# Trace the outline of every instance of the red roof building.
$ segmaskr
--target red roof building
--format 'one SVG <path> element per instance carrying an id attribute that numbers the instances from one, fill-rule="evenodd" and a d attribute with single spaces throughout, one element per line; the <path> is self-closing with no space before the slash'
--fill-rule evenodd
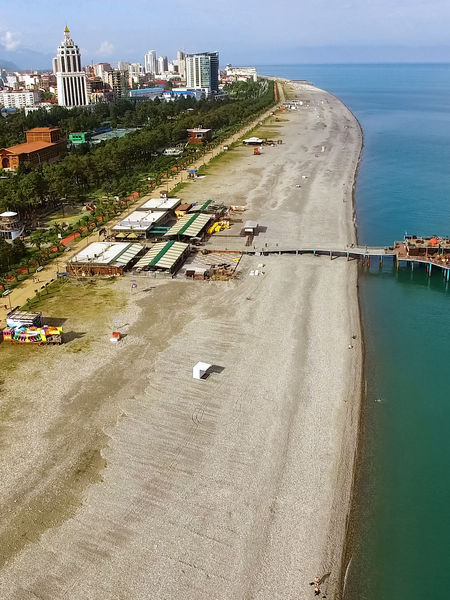
<path id="1" fill-rule="evenodd" d="M 192 129 L 187 129 L 188 137 L 187 143 L 191 144 L 198 143 L 206 143 L 212 139 L 212 130 L 203 128 L 196 128 Z"/>
<path id="2" fill-rule="evenodd" d="M 27 142 L 6 148 L 0 149 L 0 168 L 8 170 L 17 170 L 20 164 L 28 163 L 32 166 L 37 166 L 45 162 L 53 162 L 59 158 L 66 148 L 66 144 L 65 140 L 61 138 L 59 127 L 36 127 L 26 132 Z"/>

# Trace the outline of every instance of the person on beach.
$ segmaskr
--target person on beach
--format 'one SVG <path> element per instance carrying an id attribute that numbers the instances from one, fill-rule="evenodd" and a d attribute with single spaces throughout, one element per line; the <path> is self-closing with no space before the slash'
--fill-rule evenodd
<path id="1" fill-rule="evenodd" d="M 316 585 L 314 589 L 314 593 L 316 597 L 317 596 L 320 595 L 320 589 L 318 585 Z"/>

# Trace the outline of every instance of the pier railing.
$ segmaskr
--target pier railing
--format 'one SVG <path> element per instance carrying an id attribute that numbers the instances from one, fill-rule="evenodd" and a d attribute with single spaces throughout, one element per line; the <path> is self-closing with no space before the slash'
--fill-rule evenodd
<path id="1" fill-rule="evenodd" d="M 335 248 L 316 247 L 310 246 L 306 247 L 292 248 L 250 248 L 242 253 L 256 256 L 269 255 L 302 255 L 307 254 L 319 256 L 328 256 L 331 260 L 340 257 L 344 257 L 348 260 L 358 260 L 365 264 L 370 266 L 371 260 L 378 260 L 381 267 L 385 258 L 392 258 L 397 269 L 402 262 L 410 263 L 413 269 L 415 264 L 421 264 L 426 266 L 430 276 L 433 266 L 441 268 L 446 279 L 450 281 L 450 254 L 410 255 L 405 249 L 404 245 L 400 245 L 393 247 L 385 247 L 359 246 L 351 245 L 344 248 L 335 247 Z"/>

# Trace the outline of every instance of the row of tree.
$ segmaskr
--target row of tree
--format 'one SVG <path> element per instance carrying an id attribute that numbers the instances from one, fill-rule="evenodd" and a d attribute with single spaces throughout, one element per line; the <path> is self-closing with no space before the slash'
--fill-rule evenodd
<path id="1" fill-rule="evenodd" d="M 68 119 L 88 119 L 92 116 L 98 118 L 102 111 L 119 111 L 124 119 L 128 116 L 126 106 L 132 106 L 133 125 L 146 121 L 146 125 L 137 131 L 122 138 L 114 139 L 94 147 L 72 151 L 57 163 L 43 165 L 38 168 L 22 167 L 17 173 L 6 175 L 0 180 L 0 211 L 8 209 L 18 210 L 23 216 L 31 217 L 44 208 L 57 205 L 64 199 L 80 200 L 100 190 L 106 193 L 123 196 L 135 191 L 143 191 L 148 184 L 149 178 L 156 181 L 175 164 L 182 166 L 191 160 L 188 150 L 179 160 L 161 155 L 161 149 L 186 141 L 186 129 L 201 125 L 212 129 L 219 141 L 274 102 L 273 86 L 263 82 L 249 82 L 247 98 L 242 92 L 242 82 L 239 82 L 239 93 L 237 99 L 224 101 L 204 100 L 198 102 L 182 98 L 172 103 L 146 102 L 134 104 L 124 101 L 109 105 L 105 104 L 95 108 L 93 114 L 84 109 L 73 109 L 74 113 Z M 64 116 L 67 110 L 59 107 L 42 116 L 47 122 L 37 121 L 34 125 L 52 124 L 62 126 L 67 123 L 65 116 L 61 121 L 56 118 L 62 109 Z M 0 120 L 9 126 L 11 117 Z M 35 118 L 37 111 L 25 118 Z M 195 109 L 187 110 L 194 103 Z"/>

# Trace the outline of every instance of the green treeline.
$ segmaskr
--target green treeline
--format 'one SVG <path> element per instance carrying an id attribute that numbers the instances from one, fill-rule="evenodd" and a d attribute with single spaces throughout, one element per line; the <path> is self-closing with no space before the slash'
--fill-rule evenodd
<path id="1" fill-rule="evenodd" d="M 207 151 L 209 146 L 187 150 L 178 158 L 162 156 L 161 149 L 186 141 L 186 129 L 201 125 L 214 130 L 214 139 L 211 145 L 220 143 L 274 103 L 273 86 L 264 80 L 260 82 L 239 82 L 228 87 L 230 97 L 223 101 L 182 99 L 169 103 L 150 101 L 134 103 L 127 100 L 95 106 L 93 110 L 79 109 L 68 110 L 58 107 L 49 112 L 37 111 L 26 117 L 22 112 L 0 119 L 0 136 L 3 143 L 9 135 L 9 144 L 22 142 L 22 131 L 37 126 L 57 125 L 66 133 L 77 130 L 92 130 L 108 121 L 114 126 L 139 127 L 138 131 L 91 148 L 87 145 L 71 150 L 59 163 L 45 164 L 38 168 L 21 167 L 15 174 L 0 170 L 0 212 L 9 209 L 18 211 L 29 219 L 52 207 L 61 207 L 61 200 L 83 200 L 96 193 L 95 208 L 71 226 L 55 224 L 47 230 L 38 229 L 31 232 L 26 245 L 19 239 L 10 244 L 0 239 L 0 290 L 13 287 L 38 265 L 45 264 L 64 251 L 58 237 L 77 230 L 84 237 L 99 223 L 105 223 L 125 209 L 128 203 L 126 199 L 113 199 L 111 195 L 124 197 L 135 191 L 144 191 L 158 184 L 163 174 L 169 172 L 172 166 L 184 167 L 200 155 L 195 150 Z M 110 198 L 100 198 L 105 192 Z"/>
<path id="2" fill-rule="evenodd" d="M 173 102 L 146 101 L 134 103 L 125 99 L 112 104 L 98 104 L 93 110 L 79 109 L 68 110 L 57 106 L 49 112 L 39 110 L 26 116 L 22 113 L 0 119 L 0 137 L 3 145 L 10 135 L 10 142 L 16 143 L 21 141 L 19 131 L 38 126 L 58 125 L 65 132 L 95 129 L 107 120 L 113 125 L 128 127 L 141 127 L 138 131 L 90 148 L 86 146 L 72 150 L 59 162 L 35 168 L 21 167 L 17 173 L 9 174 L 2 172 L 3 177 L 0 181 L 0 210 L 10 209 L 17 210 L 23 214 L 32 214 L 46 206 L 56 205 L 63 198 L 78 200 L 98 191 L 123 196 L 135 191 L 143 191 L 148 184 L 148 176 L 156 180 L 173 165 L 183 166 L 189 162 L 189 150 L 179 160 L 160 155 L 161 149 L 186 141 L 186 128 L 201 126 L 213 129 L 216 143 L 221 141 L 274 102 L 273 86 L 264 80 L 259 82 L 239 82 L 229 86 L 230 98 L 221 101 L 209 100 L 197 101 L 181 98 Z"/>

